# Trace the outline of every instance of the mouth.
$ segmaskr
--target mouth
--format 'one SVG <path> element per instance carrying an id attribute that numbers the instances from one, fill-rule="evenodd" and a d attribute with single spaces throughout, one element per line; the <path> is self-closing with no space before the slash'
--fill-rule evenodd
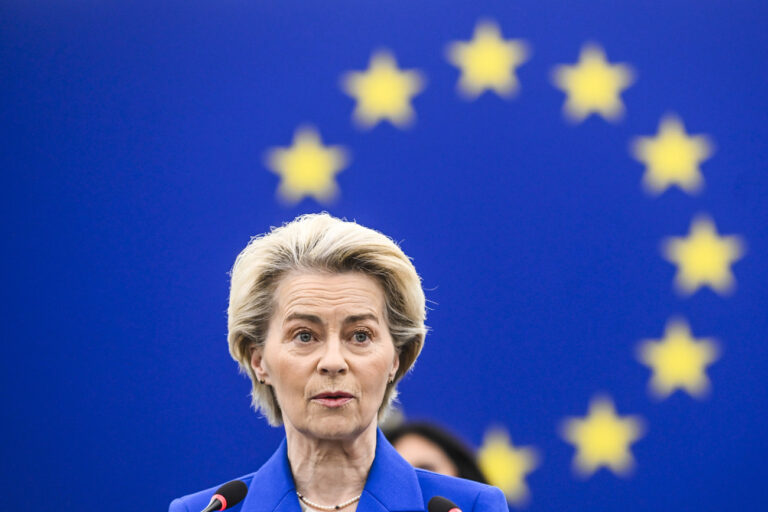
<path id="1" fill-rule="evenodd" d="M 336 408 L 341 407 L 354 399 L 353 395 L 349 393 L 341 391 L 331 391 L 320 393 L 312 397 L 312 401 L 329 408 Z"/>

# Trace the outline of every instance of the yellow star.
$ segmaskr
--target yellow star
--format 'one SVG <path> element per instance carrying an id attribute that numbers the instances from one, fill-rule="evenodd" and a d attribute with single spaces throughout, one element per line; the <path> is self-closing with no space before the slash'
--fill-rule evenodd
<path id="1" fill-rule="evenodd" d="M 635 158 L 646 164 L 646 169 L 643 178 L 643 185 L 650 194 L 658 195 L 672 185 L 676 185 L 690 194 L 698 193 L 704 183 L 698 166 L 712 154 L 712 145 L 706 136 L 687 136 L 683 124 L 677 117 L 669 115 L 661 119 L 657 137 L 636 137 L 632 144 L 632 151 Z"/>
<path id="2" fill-rule="evenodd" d="M 526 476 L 538 466 L 538 453 L 531 447 L 521 447 L 517 448 L 512 444 L 508 434 L 502 430 L 492 430 L 485 435 L 483 446 L 479 449 L 477 457 L 479 466 L 491 485 L 498 487 L 503 491 L 511 503 L 519 505 L 526 504 L 531 494 L 525 481 Z"/>
<path id="3" fill-rule="evenodd" d="M 688 238 L 673 237 L 667 238 L 662 245 L 663 256 L 669 261 L 677 265 L 675 284 L 680 293 L 689 295 L 706 285 L 722 295 L 731 292 L 736 284 L 729 265 L 742 258 L 745 251 L 741 238 L 737 236 L 720 237 L 712 220 L 705 216 L 701 215 L 693 220 Z"/>
<path id="4" fill-rule="evenodd" d="M 347 164 L 348 158 L 346 150 L 340 146 L 323 146 L 319 135 L 314 128 L 306 126 L 297 129 L 294 135 L 293 143 L 290 148 L 273 148 L 267 152 L 266 165 L 273 171 L 282 177 L 277 193 L 286 201 L 290 203 L 296 203 L 306 196 L 311 196 L 320 201 L 328 201 L 334 198 L 338 192 L 338 187 L 334 179 L 335 174 L 342 170 Z"/>
<path id="5" fill-rule="evenodd" d="M 653 373 L 649 385 L 650 391 L 660 399 L 666 398 L 677 389 L 684 390 L 694 397 L 701 398 L 707 394 L 710 388 L 710 382 L 704 369 L 718 358 L 718 347 L 712 339 L 694 339 L 686 322 L 681 319 L 672 319 L 667 324 L 664 336 L 661 340 L 644 340 L 638 350 L 638 358 L 644 364 L 652 368 Z"/>
<path id="6" fill-rule="evenodd" d="M 514 95 L 520 87 L 515 73 L 516 69 L 529 58 L 528 44 L 521 40 L 503 40 L 498 25 L 490 21 L 483 21 L 476 25 L 473 38 L 470 42 L 453 42 L 447 46 L 447 57 L 450 62 L 461 69 L 461 76 L 457 85 L 458 90 L 468 99 L 474 99 L 487 90 L 493 90 L 500 96 L 508 98 Z"/>
<path id="7" fill-rule="evenodd" d="M 587 478 L 601 467 L 607 467 L 618 475 L 624 476 L 629 474 L 634 466 L 634 459 L 628 446 L 643 436 L 644 428 L 642 418 L 631 416 L 620 417 L 616 415 L 614 406 L 610 398 L 598 397 L 591 401 L 588 414 L 585 418 L 569 418 L 562 424 L 561 434 L 565 440 L 576 446 L 576 454 L 573 461 L 574 471 Z"/>
<path id="8" fill-rule="evenodd" d="M 352 117 L 362 128 L 371 128 L 384 119 L 388 120 L 397 127 L 404 128 L 412 123 L 415 115 L 410 103 L 413 96 L 419 93 L 424 87 L 424 79 L 421 73 L 415 70 L 402 71 L 398 68 L 394 56 L 384 49 L 373 54 L 366 72 L 346 72 L 342 78 L 342 89 L 358 101 Z"/>
<path id="9" fill-rule="evenodd" d="M 601 47 L 593 44 L 587 44 L 582 47 L 578 63 L 574 65 L 559 65 L 554 68 L 552 76 L 554 84 L 559 88 L 565 91 L 567 98 L 564 107 L 564 113 L 574 121 L 579 123 L 592 113 L 600 114 L 605 120 L 614 121 L 620 119 L 624 112 L 624 107 L 619 95 L 625 89 L 634 82 L 634 72 L 629 66 L 621 64 L 610 64 L 606 59 L 604 52 Z"/>

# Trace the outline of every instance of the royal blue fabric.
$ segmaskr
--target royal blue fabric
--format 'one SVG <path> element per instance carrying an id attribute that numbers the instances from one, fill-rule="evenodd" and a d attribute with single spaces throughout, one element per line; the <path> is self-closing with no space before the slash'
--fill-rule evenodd
<path id="1" fill-rule="evenodd" d="M 414 468 L 399 455 L 379 430 L 377 436 L 376 454 L 356 512 L 411 511 L 425 511 L 428 502 L 434 496 L 443 496 L 453 501 L 464 511 L 508 512 L 508 508 L 503 493 L 497 488 L 471 481 L 438 474 Z M 241 504 L 229 510 L 236 512 L 301 512 L 287 455 L 286 440 L 282 441 L 278 449 L 266 463 L 256 472 L 240 477 L 250 490 Z M 171 503 L 169 512 L 198 512 L 206 507 L 218 486 L 210 488 L 175 500 Z"/>

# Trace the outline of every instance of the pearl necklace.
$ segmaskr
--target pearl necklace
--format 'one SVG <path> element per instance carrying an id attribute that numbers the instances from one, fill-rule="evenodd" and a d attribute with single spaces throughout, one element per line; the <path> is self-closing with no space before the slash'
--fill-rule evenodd
<path id="1" fill-rule="evenodd" d="M 328 506 L 317 504 L 311 501 L 296 490 L 297 497 L 304 503 L 308 505 L 313 508 L 320 510 L 326 510 L 330 511 L 339 510 L 348 506 L 357 501 L 361 498 L 362 494 L 359 495 L 345 502 L 335 505 Z"/>

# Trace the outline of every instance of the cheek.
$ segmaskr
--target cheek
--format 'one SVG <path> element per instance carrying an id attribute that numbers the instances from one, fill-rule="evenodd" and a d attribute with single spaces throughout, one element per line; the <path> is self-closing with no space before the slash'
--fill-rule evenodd
<path id="1" fill-rule="evenodd" d="M 365 368 L 363 372 L 364 375 L 365 385 L 370 391 L 376 391 L 382 394 L 389 380 L 389 374 L 392 367 L 391 358 L 388 356 L 377 358 L 376 362 L 370 362 Z"/>
<path id="2" fill-rule="evenodd" d="M 272 344 L 265 347 L 262 365 L 268 373 L 270 383 L 273 388 L 281 407 L 286 407 L 294 396 L 303 388 L 302 384 L 301 373 L 298 371 L 299 367 L 296 360 L 284 352 L 278 344 Z"/>
<path id="3" fill-rule="evenodd" d="M 305 379 L 301 377 L 305 374 L 300 369 L 301 365 L 297 363 L 295 359 L 283 357 L 277 357 L 272 362 L 273 375 L 275 375 L 276 385 L 285 390 L 293 390 L 304 386 Z"/>

